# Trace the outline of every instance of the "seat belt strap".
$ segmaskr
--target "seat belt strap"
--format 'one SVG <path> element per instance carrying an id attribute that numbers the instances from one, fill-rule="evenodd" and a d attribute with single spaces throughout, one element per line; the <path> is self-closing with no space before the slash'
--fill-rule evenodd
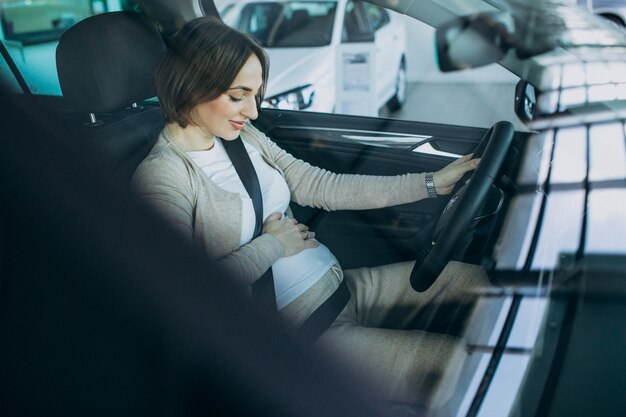
<path id="1" fill-rule="evenodd" d="M 257 237 L 261 234 L 263 221 L 263 205 L 262 194 L 257 174 L 242 140 L 239 136 L 236 140 L 226 140 L 220 139 L 239 177 L 252 201 L 256 217 L 253 239 Z M 277 311 L 273 276 L 271 266 L 262 276 L 253 283 L 251 288 L 253 296 L 264 306 L 272 310 L 269 311 Z"/>
<path id="2" fill-rule="evenodd" d="M 333 293 L 330 297 L 326 300 L 310 315 L 296 332 L 296 336 L 306 343 L 311 344 L 317 340 L 330 326 L 335 320 L 347 304 L 351 297 L 351 294 L 344 278 L 337 289 Z"/>
<path id="3" fill-rule="evenodd" d="M 263 218 L 263 209 L 262 194 L 256 172 L 242 140 L 239 136 L 236 140 L 229 141 L 220 139 L 237 173 L 252 201 L 256 216 L 255 232 L 253 238 L 258 237 L 261 233 Z M 302 340 L 308 343 L 313 343 L 334 321 L 349 301 L 351 295 L 344 279 L 334 293 L 307 318 L 302 326 L 296 331 L 296 335 Z M 263 275 L 252 284 L 252 294 L 262 305 L 273 311 L 277 311 L 273 274 L 271 266 Z"/>

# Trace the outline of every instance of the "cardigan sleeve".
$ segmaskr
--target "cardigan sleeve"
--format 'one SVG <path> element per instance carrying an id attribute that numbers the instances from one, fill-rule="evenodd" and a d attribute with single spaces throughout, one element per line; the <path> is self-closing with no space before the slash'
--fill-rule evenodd
<path id="1" fill-rule="evenodd" d="M 331 211 L 345 209 L 355 210 L 380 208 L 418 201 L 427 197 L 424 173 L 389 176 L 356 175 L 346 174 L 336 174 L 321 168 L 315 167 L 304 161 L 297 159 L 274 143 L 261 132 L 255 129 L 250 129 L 250 133 L 254 135 L 261 145 L 266 151 L 270 160 L 282 170 L 292 195 L 291 199 L 300 205 L 316 207 Z"/>
<path id="2" fill-rule="evenodd" d="M 169 169 L 158 166 L 159 162 L 144 160 L 135 172 L 131 180 L 131 187 L 135 195 L 159 212 L 174 228 L 183 237 L 191 241 L 193 234 L 193 209 L 194 203 L 192 199 L 193 194 L 191 182 L 182 180 L 177 175 L 163 175 Z"/>
<path id="3" fill-rule="evenodd" d="M 250 286 L 266 272 L 272 265 L 276 261 L 283 256 L 284 247 L 272 234 L 266 233 L 261 235 L 227 255 L 216 261 L 222 266 L 231 273 L 245 286 Z"/>
<path id="4" fill-rule="evenodd" d="M 194 237 L 197 232 L 194 227 L 194 218 L 195 204 L 192 178 L 188 175 L 175 175 L 179 167 L 173 167 L 160 160 L 143 162 L 132 177 L 131 186 L 137 196 L 160 213 L 168 223 L 172 225 L 181 237 L 191 243 L 196 243 Z M 255 281 L 277 260 L 283 255 L 284 247 L 275 237 L 269 234 L 263 234 L 246 244 L 229 253 L 222 254 L 222 250 L 212 251 L 207 241 L 212 236 L 206 235 L 198 237 L 206 251 L 208 256 L 235 276 L 240 283 L 245 286 L 251 285 Z M 205 234 L 210 234 L 210 230 L 201 230 Z"/>

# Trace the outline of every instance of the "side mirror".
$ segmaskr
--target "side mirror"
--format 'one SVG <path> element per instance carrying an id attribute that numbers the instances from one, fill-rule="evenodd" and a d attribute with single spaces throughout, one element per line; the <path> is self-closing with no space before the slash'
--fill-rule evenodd
<path id="1" fill-rule="evenodd" d="M 537 94 L 535 87 L 526 81 L 520 80 L 517 84 L 515 90 L 515 112 L 521 120 L 526 122 L 533 120 L 536 112 L 537 100 Z"/>
<path id="2" fill-rule="evenodd" d="M 497 62 L 502 58 L 512 46 L 511 41 L 513 21 L 507 13 L 482 13 L 474 15 L 458 17 L 436 28 L 436 48 L 440 70 L 446 72 L 482 66 Z"/>

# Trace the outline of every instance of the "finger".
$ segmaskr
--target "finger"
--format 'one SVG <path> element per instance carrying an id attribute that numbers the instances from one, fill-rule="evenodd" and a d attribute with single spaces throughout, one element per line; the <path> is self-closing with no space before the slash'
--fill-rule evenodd
<path id="1" fill-rule="evenodd" d="M 280 220 L 282 218 L 282 214 L 279 212 L 273 212 L 275 213 L 271 213 L 267 218 L 266 221 L 276 220 Z"/>
<path id="2" fill-rule="evenodd" d="M 464 175 L 465 173 L 475 169 L 478 165 L 479 159 L 472 159 L 456 166 L 455 169 L 456 173 L 457 171 L 456 176 L 460 177 Z"/>
<path id="3" fill-rule="evenodd" d="M 475 158 L 477 159 L 471 159 L 464 164 L 468 166 L 468 171 L 474 169 L 478 166 L 480 162 L 480 158 Z"/>
<path id="4" fill-rule="evenodd" d="M 301 235 L 303 239 L 304 240 L 308 240 L 309 238 L 309 232 L 305 231 L 303 231 L 302 233 L 301 231 Z"/>
<path id="5" fill-rule="evenodd" d="M 308 248 L 315 248 L 319 246 L 320 244 L 320 243 L 314 240 L 308 240 L 304 242 L 305 247 Z"/>
<path id="6" fill-rule="evenodd" d="M 309 229 L 309 227 L 303 224 L 298 224 L 298 227 L 300 231 L 308 231 Z"/>
<path id="7" fill-rule="evenodd" d="M 473 155 L 474 154 L 467 154 L 457 159 L 450 164 L 450 166 L 453 166 L 461 164 L 471 159 Z"/>

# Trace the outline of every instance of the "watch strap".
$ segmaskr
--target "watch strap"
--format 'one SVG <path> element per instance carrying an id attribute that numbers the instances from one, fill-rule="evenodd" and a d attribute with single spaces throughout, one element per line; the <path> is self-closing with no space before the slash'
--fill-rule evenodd
<path id="1" fill-rule="evenodd" d="M 435 186 L 434 182 L 433 173 L 429 172 L 425 174 L 425 182 L 428 198 L 436 198 L 438 197 Z"/>

